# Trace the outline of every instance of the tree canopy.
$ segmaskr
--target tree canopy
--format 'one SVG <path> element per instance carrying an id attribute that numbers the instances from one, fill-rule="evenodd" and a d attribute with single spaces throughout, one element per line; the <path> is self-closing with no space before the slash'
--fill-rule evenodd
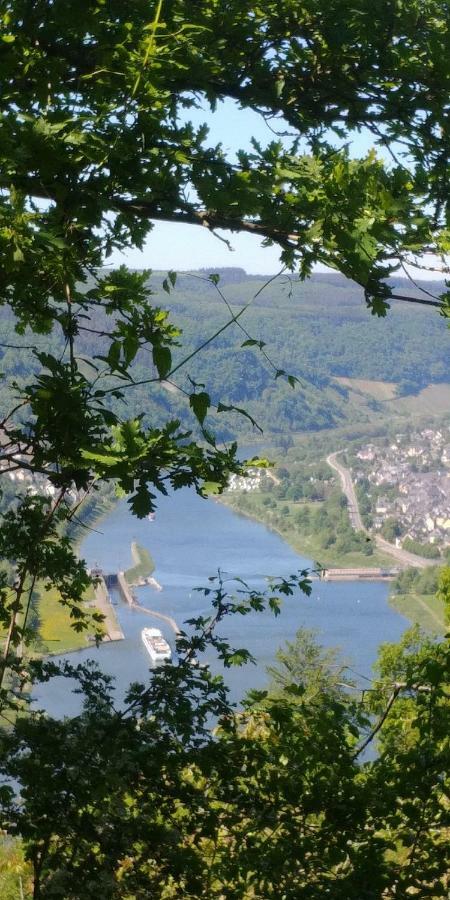
<path id="1" fill-rule="evenodd" d="M 112 484 L 141 518 L 155 508 L 157 494 L 188 485 L 203 493 L 223 489 L 231 472 L 243 472 L 234 444 L 220 446 L 208 426 L 208 411 L 249 413 L 211 397 L 204 383 L 192 380 L 186 397 L 199 438 L 172 416 L 161 426 L 127 414 L 127 398 L 136 384 L 132 363 L 144 355 L 148 372 L 138 385 L 162 384 L 231 325 L 241 328 L 244 346 L 257 346 L 279 377 L 295 388 L 296 378 L 271 361 L 264 343 L 245 330 L 246 303 L 232 310 L 215 274 L 204 275 L 229 312 L 229 320 L 175 363 L 172 354 L 182 341 L 180 330 L 152 293 L 151 273 L 107 266 L 113 252 L 142 247 L 155 221 L 183 222 L 215 231 L 248 232 L 280 247 L 281 264 L 307 278 L 315 263 L 325 263 L 361 285 L 371 311 L 383 316 L 396 292 L 388 278 L 400 268 L 428 265 L 447 272 L 450 40 L 447 3 L 430 0 L 264 2 L 156 0 L 2 0 L 0 43 L 0 298 L 17 333 L 7 348 L 33 356 L 32 377 L 9 384 L 9 406 L 0 424 L 0 463 L 3 474 L 25 470 L 34 477 L 34 491 L 6 493 L 0 511 L 0 621 L 5 639 L 0 675 L 2 777 L 0 797 L 4 829 L 21 837 L 33 869 L 33 897 L 114 897 L 323 898 L 354 900 L 447 895 L 449 883 L 444 847 L 448 829 L 448 646 L 421 642 L 415 634 L 382 654 L 379 679 L 368 702 L 317 678 L 312 651 L 280 693 L 253 695 L 239 713 L 232 709 L 224 682 L 197 663 L 196 654 L 211 646 L 226 665 L 245 663 L 249 654 L 217 637 L 216 627 L 227 616 L 266 608 L 277 614 L 280 595 L 310 590 L 306 571 L 275 583 L 266 597 L 240 581 L 230 597 L 221 579 L 205 591 L 213 611 L 189 623 L 194 636 L 179 638 L 179 662 L 129 690 L 125 707 L 114 703 L 110 681 L 95 669 L 29 660 L 33 595 L 38 584 L 54 588 L 78 630 L 102 621 L 81 602 L 91 579 L 73 544 L 70 528 L 93 493 Z M 190 122 L 192 109 L 218 109 L 225 98 L 262 115 L 274 135 L 232 155 L 208 139 L 208 127 Z M 25 709 L 29 684 L 57 675 L 77 677 L 86 704 L 81 715 L 61 722 Z M 351 146 L 360 131 L 378 146 L 359 158 Z M 412 294 L 412 300 L 448 309 L 446 291 L 440 297 Z M 57 334 L 59 350 L 35 349 L 38 335 Z M 98 343 L 94 356 L 80 354 L 79 337 L 87 333 Z M 381 732 L 378 760 L 364 761 L 364 751 Z M 162 285 L 168 295 L 176 289 L 177 273 L 169 272 Z M 317 686 L 305 691 L 300 672 Z"/>
<path id="2" fill-rule="evenodd" d="M 440 254 L 448 249 L 447 159 L 449 152 L 448 95 L 449 30 L 446 4 L 435 0 L 370 4 L 365 0 L 349 3 L 242 2 L 190 4 L 180 0 L 84 3 L 82 17 L 77 2 L 15 2 L 3 4 L 2 102 L 2 235 L 5 250 L 1 288 L 20 314 L 42 324 L 53 316 L 50 298 L 60 299 L 114 248 L 141 244 L 156 219 L 250 232 L 281 245 L 283 259 L 308 274 L 314 261 L 325 262 L 361 283 L 378 312 L 389 292 L 381 282 L 399 263 L 427 249 Z M 213 109 L 226 97 L 262 114 L 274 131 L 288 134 L 230 158 L 225 148 L 209 143 L 207 125 L 196 127 L 189 122 L 189 110 L 202 104 Z M 373 152 L 354 160 L 349 145 L 362 129 L 390 156 L 389 166 Z"/>

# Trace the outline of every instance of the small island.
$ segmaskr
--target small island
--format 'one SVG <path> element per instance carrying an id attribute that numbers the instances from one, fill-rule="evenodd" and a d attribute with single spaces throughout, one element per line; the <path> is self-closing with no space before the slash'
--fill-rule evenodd
<path id="1" fill-rule="evenodd" d="M 127 583 L 130 587 L 139 586 L 154 581 L 151 577 L 155 569 L 155 563 L 149 551 L 145 548 L 133 541 L 131 547 L 131 552 L 134 564 L 131 568 L 125 571 L 125 578 Z"/>

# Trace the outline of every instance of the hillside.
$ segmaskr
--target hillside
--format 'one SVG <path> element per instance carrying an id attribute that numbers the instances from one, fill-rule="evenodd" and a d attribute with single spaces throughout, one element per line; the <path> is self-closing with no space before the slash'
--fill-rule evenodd
<path id="1" fill-rule="evenodd" d="M 337 275 L 319 273 L 306 283 L 284 276 L 264 287 L 267 279 L 262 276 L 249 276 L 241 269 L 226 269 L 219 271 L 221 296 L 204 271 L 178 277 L 175 289 L 168 295 L 162 288 L 163 274 L 155 273 L 151 279 L 154 304 L 170 310 L 172 321 L 182 328 L 181 344 L 174 359 L 175 366 L 218 330 L 248 302 L 247 312 L 179 370 L 169 386 L 142 385 L 126 390 L 129 415 L 144 411 L 156 425 L 166 419 L 168 414 L 195 428 L 195 421 L 182 391 L 192 392 L 192 381 L 205 384 L 213 402 L 243 406 L 267 433 L 317 430 L 373 421 L 374 417 L 442 412 L 446 407 L 450 377 L 450 338 L 446 325 L 436 310 L 395 300 L 385 320 L 372 317 L 366 307 L 359 287 Z M 28 348 L 22 353 L 7 343 L 30 345 L 26 333 L 19 337 L 13 333 L 13 322 L 5 309 L 1 310 L 0 320 L 5 344 L 0 350 L 3 370 L 20 385 L 34 363 Z M 210 419 L 223 439 L 235 434 L 248 435 L 253 429 L 248 421 L 231 413 Z M 102 351 L 101 339 L 85 330 L 80 338 L 81 353 L 88 360 Z M 145 381 L 154 374 L 151 359 L 140 352 L 134 367 L 135 380 Z M 38 338 L 39 350 L 57 350 L 54 337 L 43 335 Z M 294 391 L 283 375 L 275 376 L 279 369 L 299 379 Z M 98 316 L 89 326 L 98 329 L 112 326 Z M 6 411 L 10 401 L 4 388 L 0 393 L 0 406 Z M 410 284 L 398 280 L 398 292 L 411 295 Z M 263 343 L 263 353 L 255 346 L 241 346 L 249 339 Z M 425 390 L 425 402 L 417 396 Z"/>

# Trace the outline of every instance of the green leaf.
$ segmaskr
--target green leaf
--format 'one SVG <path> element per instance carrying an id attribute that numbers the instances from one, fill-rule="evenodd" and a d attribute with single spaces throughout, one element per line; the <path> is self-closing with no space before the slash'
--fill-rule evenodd
<path id="1" fill-rule="evenodd" d="M 247 411 L 242 408 L 238 407 L 234 405 L 230 405 L 219 403 L 217 409 L 217 413 L 224 412 L 229 412 L 231 411 L 236 412 L 249 420 L 253 426 L 257 428 L 263 434 L 263 430 L 258 424 L 255 420 Z"/>
<path id="2" fill-rule="evenodd" d="M 86 460 L 101 463 L 102 466 L 113 466 L 122 461 L 122 457 L 113 452 L 101 451 L 93 451 L 84 449 L 80 449 L 81 457 Z"/>
<path id="3" fill-rule="evenodd" d="M 273 467 L 275 464 L 268 459 L 264 457 L 253 457 L 245 461 L 247 462 L 244 464 L 248 467 L 269 468 Z"/>
<path id="4" fill-rule="evenodd" d="M 113 370 L 116 369 L 119 364 L 120 357 L 121 351 L 121 347 L 120 343 L 116 341 L 112 341 L 109 348 L 107 358 L 108 363 Z"/>
<path id="5" fill-rule="evenodd" d="M 210 481 L 205 481 L 203 485 L 202 489 L 205 494 L 210 495 L 216 495 L 220 493 L 222 485 L 218 482 Z"/>
<path id="6" fill-rule="evenodd" d="M 140 485 L 135 494 L 131 496 L 128 502 L 134 515 L 138 518 L 143 518 L 154 510 L 154 506 L 153 501 L 155 498 L 145 485 Z"/>
<path id="7" fill-rule="evenodd" d="M 136 355 L 138 351 L 139 347 L 139 342 L 136 334 L 128 333 L 125 339 L 124 338 L 123 346 L 126 364 L 128 365 L 132 362 Z"/>
<path id="8" fill-rule="evenodd" d="M 189 404 L 200 424 L 203 424 L 206 415 L 211 403 L 209 394 L 204 391 L 198 393 L 194 393 L 189 396 Z"/>
<path id="9" fill-rule="evenodd" d="M 158 374 L 161 379 L 165 378 L 170 371 L 172 363 L 172 358 L 170 349 L 168 347 L 154 346 L 152 353 L 153 361 L 156 367 Z"/>

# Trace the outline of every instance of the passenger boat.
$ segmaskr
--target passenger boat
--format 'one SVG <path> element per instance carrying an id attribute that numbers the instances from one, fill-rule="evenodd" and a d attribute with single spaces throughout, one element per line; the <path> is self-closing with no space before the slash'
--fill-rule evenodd
<path id="1" fill-rule="evenodd" d="M 152 660 L 157 663 L 171 660 L 172 654 L 170 646 L 163 636 L 160 630 L 155 628 L 144 628 L 141 633 L 142 640 Z"/>

